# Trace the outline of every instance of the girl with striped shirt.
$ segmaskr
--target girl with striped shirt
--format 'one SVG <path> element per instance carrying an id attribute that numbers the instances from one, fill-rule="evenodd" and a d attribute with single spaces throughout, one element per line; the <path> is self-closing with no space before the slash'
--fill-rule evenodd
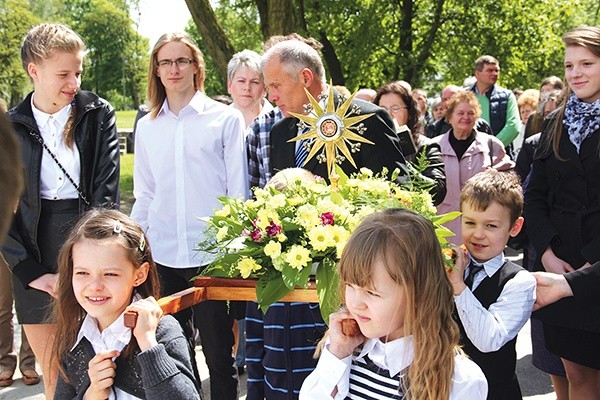
<path id="1" fill-rule="evenodd" d="M 339 264 L 341 286 L 345 307 L 330 316 L 329 327 L 316 370 L 304 380 L 299 399 L 437 399 L 456 399 L 484 400 L 487 395 L 486 379 L 479 367 L 467 358 L 458 347 L 459 331 L 452 317 L 453 307 L 452 287 L 446 275 L 442 254 L 433 226 L 429 220 L 411 211 L 402 209 L 390 209 L 367 216 L 352 235 L 344 250 Z M 352 322 L 356 321 L 358 329 L 347 329 Z"/>

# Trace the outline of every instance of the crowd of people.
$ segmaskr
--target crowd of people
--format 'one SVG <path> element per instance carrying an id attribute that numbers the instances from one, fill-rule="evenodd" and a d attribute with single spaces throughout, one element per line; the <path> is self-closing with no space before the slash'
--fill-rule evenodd
<path id="1" fill-rule="evenodd" d="M 222 196 L 252 198 L 252 188 L 281 184 L 280 174 L 291 168 L 304 168 L 304 179 L 329 176 L 326 165 L 307 155 L 311 144 L 292 140 L 305 131 L 293 114 L 307 114 L 308 93 L 316 99 L 329 91 L 319 42 L 295 34 L 269 38 L 261 55 L 247 49 L 235 54 L 227 67 L 227 89 L 230 97 L 209 98 L 204 92 L 206 65 L 196 42 L 184 32 L 161 35 L 151 52 L 148 73 L 148 113 L 135 124 L 134 203 L 130 217 L 119 211 L 119 149 L 114 110 L 106 100 L 80 88 L 85 46 L 78 34 L 64 25 L 51 23 L 33 27 L 22 42 L 22 63 L 33 84 L 33 91 L 19 104 L 1 115 L 0 222 L 2 280 L 12 284 L 1 288 L 0 386 L 11 386 L 17 361 L 12 349 L 12 301 L 24 333 L 19 365 L 26 385 L 39 383 L 34 356 L 42 368 L 45 398 L 134 399 L 202 399 L 202 389 L 194 349 L 199 338 L 208 367 L 211 399 L 231 400 L 239 398 L 239 373 L 247 373 L 247 400 L 348 398 L 521 400 L 522 396 L 516 369 L 516 335 L 531 317 L 534 365 L 550 375 L 558 400 L 600 399 L 600 313 L 598 285 L 600 271 L 600 187 L 595 183 L 600 174 L 600 27 L 579 27 L 565 34 L 565 84 L 557 77 L 545 78 L 538 88 L 515 93 L 498 85 L 500 61 L 486 54 L 474 62 L 474 77 L 461 86 L 447 85 L 435 99 L 404 81 L 387 82 L 377 89 L 360 88 L 350 106 L 357 115 L 365 115 L 362 134 L 370 143 L 339 165 L 347 174 L 365 166 L 375 172 L 399 170 L 398 183 L 406 182 L 417 164 L 426 160 L 426 168 L 419 171 L 440 214 L 459 210 L 463 215 L 445 225 L 454 233 L 454 268 L 446 268 L 434 227 L 428 219 L 407 210 L 391 209 L 366 216 L 352 234 L 339 262 L 343 307 L 324 322 L 317 303 L 274 303 L 264 314 L 254 302 L 207 301 L 165 317 L 155 299 L 191 287 L 191 279 L 214 260 L 214 255 L 197 248 L 206 230 L 200 216 L 212 215 Z M 507 260 L 503 252 L 507 244 L 524 250 L 523 268 Z M 336 107 L 352 95 L 343 87 L 332 88 Z M 138 313 L 135 328 L 124 327 L 124 312 Z M 342 329 L 348 319 L 356 321 L 357 331 Z"/>

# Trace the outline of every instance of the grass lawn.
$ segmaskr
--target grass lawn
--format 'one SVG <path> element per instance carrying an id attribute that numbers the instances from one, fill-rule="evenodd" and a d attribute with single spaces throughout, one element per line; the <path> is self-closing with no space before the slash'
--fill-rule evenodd
<path id="1" fill-rule="evenodd" d="M 135 121 L 136 113 L 137 115 L 137 110 L 125 110 L 123 111 L 116 111 L 116 115 L 117 129 L 132 129 Z"/>
<path id="2" fill-rule="evenodd" d="M 130 214 L 131 209 L 134 202 L 133 192 L 133 164 L 134 154 L 121 154 L 120 175 L 120 179 L 121 211 L 128 215 Z"/>

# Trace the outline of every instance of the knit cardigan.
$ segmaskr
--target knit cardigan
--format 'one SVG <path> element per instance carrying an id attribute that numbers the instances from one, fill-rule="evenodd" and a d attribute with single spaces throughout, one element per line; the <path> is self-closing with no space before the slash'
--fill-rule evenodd
<path id="1" fill-rule="evenodd" d="M 121 355 L 115 361 L 117 366 L 114 385 L 125 392 L 142 399 L 202 399 L 197 389 L 198 385 L 194 377 L 187 343 L 180 326 L 176 320 L 170 316 L 165 316 L 160 320 L 156 333 L 158 345 L 142 353 L 137 345 L 131 357 Z M 62 366 L 70 382 L 65 381 L 60 373 L 58 380 L 54 399 L 82 399 L 90 384 L 88 369 L 89 362 L 95 355 L 92 344 L 84 337 L 76 346 L 61 359 Z"/>

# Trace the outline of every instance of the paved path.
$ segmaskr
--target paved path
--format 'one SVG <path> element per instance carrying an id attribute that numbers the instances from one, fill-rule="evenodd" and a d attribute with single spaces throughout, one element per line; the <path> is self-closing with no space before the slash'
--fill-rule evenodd
<path id="1" fill-rule="evenodd" d="M 517 342 L 517 372 L 525 400 L 554 400 L 556 399 L 548 376 L 532 366 L 531 361 L 531 343 L 530 339 L 529 322 L 522 330 L 519 335 Z M 43 389 L 43 383 L 33 386 L 25 386 L 20 379 L 20 373 L 17 371 L 15 375 L 15 383 L 10 387 L 0 389 L 0 400 L 44 400 Z M 197 347 L 197 358 L 200 369 L 200 375 L 203 380 L 202 387 L 203 385 L 206 400 L 210 399 L 208 391 L 209 385 L 207 377 L 208 373 L 200 347 Z M 246 396 L 245 374 L 241 381 L 241 400 L 245 400 Z M 509 251 L 506 253 L 513 261 L 520 262 L 520 254 Z M 16 334 L 15 337 L 20 339 L 20 334 Z M 21 328 L 16 325 L 16 329 Z"/>

